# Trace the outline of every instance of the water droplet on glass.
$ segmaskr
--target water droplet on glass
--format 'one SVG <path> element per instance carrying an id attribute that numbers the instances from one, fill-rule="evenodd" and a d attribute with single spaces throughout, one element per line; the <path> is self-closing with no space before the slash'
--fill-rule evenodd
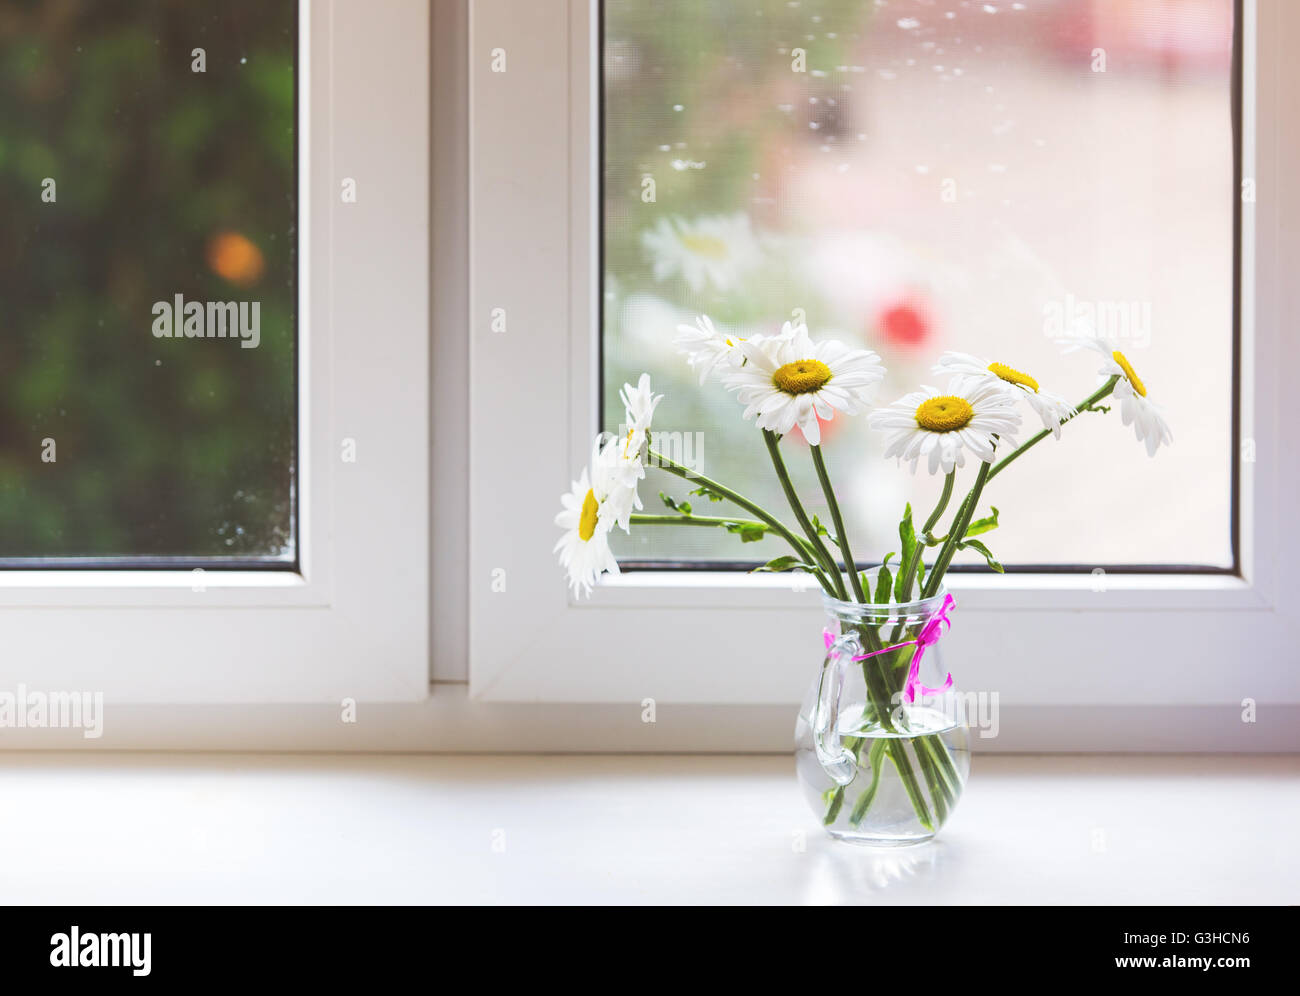
<path id="1" fill-rule="evenodd" d="M 896 25 L 903 30 L 912 30 L 917 28 L 920 26 L 920 22 L 917 18 L 906 17 L 898 20 Z"/>
<path id="2" fill-rule="evenodd" d="M 678 104 L 673 105 L 673 112 L 682 112 L 684 109 L 684 105 Z"/>

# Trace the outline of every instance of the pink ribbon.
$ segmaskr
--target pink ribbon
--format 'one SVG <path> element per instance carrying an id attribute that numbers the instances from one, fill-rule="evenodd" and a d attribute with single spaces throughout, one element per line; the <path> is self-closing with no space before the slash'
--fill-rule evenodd
<path id="1" fill-rule="evenodd" d="M 916 639 L 887 647 L 880 650 L 852 657 L 853 662 L 859 661 L 909 646 L 916 646 L 903 692 L 903 698 L 909 703 L 913 702 L 918 688 L 922 695 L 937 694 L 952 687 L 953 681 L 951 673 L 947 674 L 944 684 L 937 689 L 923 685 L 919 679 L 919 668 L 927 648 L 935 644 L 952 625 L 947 613 L 956 606 L 952 594 L 947 594 L 940 608 L 923 626 Z M 825 647 L 830 650 L 836 638 L 828 628 L 823 633 Z"/>

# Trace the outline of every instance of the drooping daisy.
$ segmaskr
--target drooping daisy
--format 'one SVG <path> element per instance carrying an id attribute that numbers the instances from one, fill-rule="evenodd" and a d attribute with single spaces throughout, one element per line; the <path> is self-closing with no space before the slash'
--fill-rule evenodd
<path id="1" fill-rule="evenodd" d="M 805 326 L 787 326 L 779 336 L 753 338 L 737 345 L 746 362 L 725 376 L 724 383 L 746 407 L 744 418 L 756 417 L 757 426 L 784 435 L 798 424 L 808 444 L 820 445 L 819 419 L 830 420 L 838 410 L 851 415 L 867 408 L 885 372 L 878 355 L 870 350 L 853 349 L 833 339 L 813 343 Z"/>
<path id="2" fill-rule="evenodd" d="M 1013 399 L 1002 387 L 980 382 L 969 382 L 952 388 L 955 393 L 945 394 L 927 386 L 869 414 L 869 423 L 873 428 L 892 434 L 884 455 L 910 461 L 914 473 L 921 458 L 926 457 L 929 471 L 932 475 L 941 469 L 945 474 L 964 466 L 967 449 L 981 462 L 993 462 L 996 445 L 1002 440 L 1014 446 L 1014 434 L 1022 423 Z"/>
<path id="3" fill-rule="evenodd" d="M 711 216 L 687 220 L 679 217 L 661 218 L 656 226 L 642 234 L 642 243 L 653 263 L 655 280 L 662 281 L 679 272 L 693 291 L 699 292 L 708 284 L 721 291 L 733 289 L 745 273 L 761 262 L 762 252 L 745 213 Z"/>
<path id="4" fill-rule="evenodd" d="M 1133 426 L 1137 440 L 1144 443 L 1149 456 L 1153 456 L 1161 445 L 1172 445 L 1172 433 L 1158 405 L 1148 399 L 1146 386 L 1124 353 L 1110 348 L 1110 342 L 1091 336 L 1078 336 L 1060 340 L 1067 352 L 1080 348 L 1089 348 L 1104 358 L 1098 375 L 1105 377 L 1119 376 L 1113 392 L 1120 401 L 1122 423 Z"/>
<path id="5" fill-rule="evenodd" d="M 553 549 L 559 553 L 559 562 L 567 571 L 570 585 L 576 595 L 589 595 L 597 576 L 604 572 L 619 574 L 619 568 L 609 544 L 609 534 L 615 522 L 611 508 L 602 497 L 603 491 L 608 498 L 609 464 L 602 461 L 602 447 L 598 439 L 592 455 L 591 472 L 584 468 L 579 479 L 572 484 L 571 491 L 561 496 L 562 510 L 555 518 L 555 524 L 566 530 Z"/>
<path id="6" fill-rule="evenodd" d="M 933 369 L 934 373 L 955 375 L 955 385 L 973 382 L 990 384 L 1001 389 L 1014 398 L 1025 401 L 1041 420 L 1045 429 L 1051 430 L 1056 438 L 1060 438 L 1062 421 L 1076 414 L 1075 409 L 1061 397 L 1042 390 L 1037 381 L 1029 375 L 999 362 L 990 362 L 966 353 L 947 351 L 942 355 Z"/>
<path id="7" fill-rule="evenodd" d="M 656 395 L 651 391 L 649 374 L 642 373 L 636 388 L 626 383 L 619 394 L 626 410 L 621 436 L 608 441 L 592 458 L 599 462 L 600 480 L 607 482 L 603 499 L 611 520 L 630 533 L 630 514 L 643 507 L 637 490 L 639 482 L 645 477 L 644 456 L 653 414 L 663 395 Z"/>

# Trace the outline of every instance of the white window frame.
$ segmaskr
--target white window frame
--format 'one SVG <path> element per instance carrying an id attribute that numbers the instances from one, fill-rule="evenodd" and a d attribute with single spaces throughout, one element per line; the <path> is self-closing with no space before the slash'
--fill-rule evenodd
<path id="1" fill-rule="evenodd" d="M 6 649 L 0 657 L 0 688 L 99 691 L 108 705 L 319 702 L 420 700 L 429 691 L 428 515 L 428 326 L 429 6 L 396 0 L 300 0 L 299 63 L 299 520 L 299 571 L 0 571 L 0 610 Z M 357 180 L 357 203 L 342 203 L 342 178 Z M 341 458 L 346 438 L 355 442 L 355 463 Z"/>
<path id="2" fill-rule="evenodd" d="M 597 406 L 597 90 L 596 0 L 471 0 L 469 46 L 471 423 L 469 696 L 484 703 L 583 703 L 792 704 L 798 701 L 819 655 L 820 596 L 794 592 L 779 578 L 663 572 L 628 574 L 605 581 L 587 602 L 572 598 L 551 552 L 558 497 L 588 458 Z M 1300 127 L 1300 62 L 1290 55 L 1300 43 L 1300 4 L 1246 0 L 1243 33 L 1243 177 L 1254 180 L 1256 200 L 1242 205 L 1240 438 L 1253 442 L 1254 460 L 1240 462 L 1240 575 L 1108 574 L 1101 592 L 1092 576 L 1075 574 L 949 575 L 960 609 L 944 653 L 962 688 L 997 691 L 1004 707 L 1134 706 L 1221 707 L 1239 712 L 1246 698 L 1264 706 L 1300 704 L 1300 617 L 1283 575 L 1300 564 L 1300 536 L 1289 522 L 1300 474 L 1285 447 L 1284 373 L 1300 366 L 1300 338 L 1290 330 L 1296 291 L 1286 264 L 1300 258 Z M 1084 726 L 1097 718 L 1085 710 L 1073 714 L 1080 728 L 1053 732 L 1062 743 L 1107 746 Z M 493 309 L 505 308 L 506 332 L 492 332 Z M 492 71 L 496 49 L 506 53 L 506 72 Z"/>

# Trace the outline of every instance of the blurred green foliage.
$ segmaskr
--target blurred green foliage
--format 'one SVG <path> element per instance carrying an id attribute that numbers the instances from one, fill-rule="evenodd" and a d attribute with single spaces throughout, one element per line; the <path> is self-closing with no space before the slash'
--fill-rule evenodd
<path id="1" fill-rule="evenodd" d="M 0 518 L 0 559 L 51 557 L 165 557 L 294 560 L 296 225 L 294 88 L 297 6 L 294 0 L 68 0 L 58 3 L 0 1 Z M 241 349 L 237 339 L 154 338 L 151 307 L 180 293 L 189 301 L 261 301 L 261 342 L 257 349 Z M 208 247 L 220 233 L 234 233 L 254 246 L 261 262 L 236 285 L 213 270 Z M 191 71 L 195 47 L 206 52 L 206 72 Z M 46 177 L 56 183 L 54 202 L 41 199 Z M 43 461 L 47 439 L 54 440 L 56 461 Z"/>

